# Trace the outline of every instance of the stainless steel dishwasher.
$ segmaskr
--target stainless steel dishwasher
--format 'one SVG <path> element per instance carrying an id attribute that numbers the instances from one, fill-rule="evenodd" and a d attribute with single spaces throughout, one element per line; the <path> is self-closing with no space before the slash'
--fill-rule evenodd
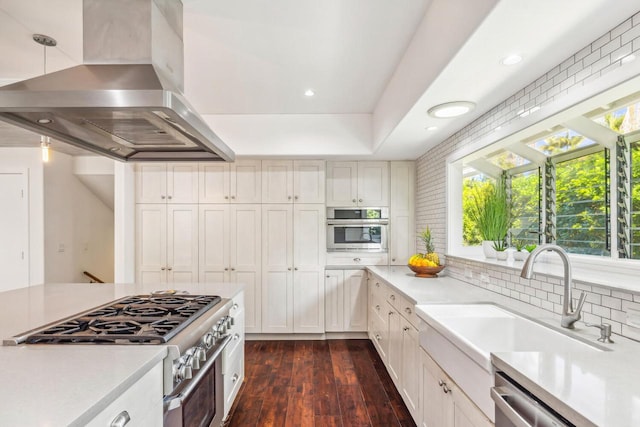
<path id="1" fill-rule="evenodd" d="M 495 386 L 491 390 L 491 396 L 495 403 L 495 427 L 576 427 L 538 398 L 526 390 L 502 372 L 496 372 L 495 377 Z"/>

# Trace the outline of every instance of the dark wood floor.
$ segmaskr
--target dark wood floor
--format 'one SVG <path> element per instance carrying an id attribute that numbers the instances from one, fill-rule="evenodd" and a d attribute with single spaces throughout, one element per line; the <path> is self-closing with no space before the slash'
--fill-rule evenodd
<path id="1" fill-rule="evenodd" d="M 230 414 L 228 426 L 316 426 L 320 427 L 341 426 L 401 427 L 416 426 L 372 344 L 367 340 L 329 340 L 325 341 L 246 341 L 245 366 L 245 381 Z"/>

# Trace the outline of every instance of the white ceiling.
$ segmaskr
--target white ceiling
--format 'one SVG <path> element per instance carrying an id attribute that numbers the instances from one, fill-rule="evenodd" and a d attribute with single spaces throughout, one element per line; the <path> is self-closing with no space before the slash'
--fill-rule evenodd
<path id="1" fill-rule="evenodd" d="M 636 0 L 620 0 L 613 8 L 610 0 L 408 0 L 327 0 L 320 2 L 309 0 L 184 0 L 185 95 L 216 131 L 238 155 L 379 158 L 415 158 L 432 147 L 640 9 Z M 81 0 L 0 0 L 0 84 L 32 77 L 43 73 L 43 48 L 31 40 L 32 33 L 44 33 L 58 39 L 58 47 L 47 49 L 47 73 L 81 63 L 82 49 Z M 425 111 L 435 104 L 459 99 L 470 100 L 479 104 L 472 114 L 455 120 L 429 119 Z M 20 131 L 9 132 L 4 125 L 0 129 L 0 146 L 29 136 L 29 145 L 33 134 Z M 524 61 L 508 69 L 498 62 L 513 51 L 523 54 Z M 303 93 L 311 87 L 317 95 L 307 99 Z M 424 130 L 429 124 L 440 127 L 435 133 Z"/>

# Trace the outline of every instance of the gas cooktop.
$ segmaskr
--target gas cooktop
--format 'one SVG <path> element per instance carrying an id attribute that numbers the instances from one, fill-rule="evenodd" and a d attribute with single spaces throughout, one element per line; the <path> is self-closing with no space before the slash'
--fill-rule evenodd
<path id="1" fill-rule="evenodd" d="M 156 344 L 165 343 L 196 319 L 221 301 L 220 296 L 198 295 L 140 295 L 126 297 L 92 309 L 61 321 L 50 324 L 28 334 L 25 342 L 29 344 Z"/>

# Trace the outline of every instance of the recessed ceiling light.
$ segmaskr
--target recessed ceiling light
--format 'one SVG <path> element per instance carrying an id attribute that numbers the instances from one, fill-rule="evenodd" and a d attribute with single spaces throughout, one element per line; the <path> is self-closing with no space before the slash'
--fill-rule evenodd
<path id="1" fill-rule="evenodd" d="M 304 93 L 305 96 L 309 97 L 313 97 L 315 94 L 315 92 L 311 89 L 307 89 Z"/>
<path id="2" fill-rule="evenodd" d="M 494 131 L 498 131 L 503 128 L 502 127 L 502 126 L 497 126 L 494 130 Z"/>
<path id="3" fill-rule="evenodd" d="M 47 118 L 42 118 L 37 120 L 37 123 L 42 124 L 48 124 L 52 123 L 52 120 Z"/>
<path id="4" fill-rule="evenodd" d="M 500 61 L 502 65 L 509 66 L 514 65 L 522 61 L 523 57 L 517 54 L 513 54 L 506 57 L 505 57 Z"/>
<path id="5" fill-rule="evenodd" d="M 434 131 L 438 129 L 438 127 L 434 126 L 431 126 L 424 128 L 428 131 Z"/>
<path id="6" fill-rule="evenodd" d="M 429 109 L 427 113 L 432 117 L 441 118 L 448 118 L 457 117 L 465 114 L 472 110 L 475 106 L 475 104 L 471 102 L 463 101 L 456 101 L 454 102 L 444 103 L 433 107 Z"/>

